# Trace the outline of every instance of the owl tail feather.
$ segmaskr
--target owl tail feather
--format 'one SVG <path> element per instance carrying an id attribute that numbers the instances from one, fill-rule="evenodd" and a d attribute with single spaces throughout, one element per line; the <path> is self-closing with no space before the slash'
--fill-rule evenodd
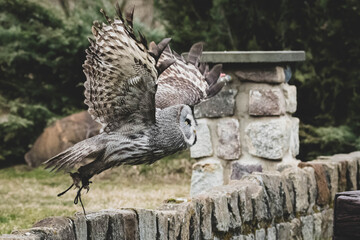
<path id="1" fill-rule="evenodd" d="M 207 91 L 207 98 L 210 98 L 214 96 L 222 89 L 225 84 L 225 82 L 220 82 L 220 81 L 210 87 Z"/>
<path id="2" fill-rule="evenodd" d="M 85 158 L 91 155 L 95 155 L 99 152 L 101 152 L 104 148 L 103 144 L 98 144 L 96 140 L 98 135 L 97 136 L 84 140 L 78 143 L 64 151 L 44 162 L 46 170 L 47 169 L 51 168 L 51 171 L 58 171 L 62 170 L 67 171 L 73 167 L 77 164 L 82 162 Z"/>

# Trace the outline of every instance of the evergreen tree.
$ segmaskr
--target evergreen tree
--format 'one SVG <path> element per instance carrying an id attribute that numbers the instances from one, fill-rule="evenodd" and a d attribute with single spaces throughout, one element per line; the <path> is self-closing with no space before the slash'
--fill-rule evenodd
<path id="1" fill-rule="evenodd" d="M 298 91 L 298 109 L 296 114 L 308 127 L 301 130 L 302 137 L 301 157 L 308 159 L 307 152 L 314 150 L 305 146 L 310 133 L 316 131 L 307 131 L 311 126 L 318 127 L 335 127 L 340 131 L 347 131 L 359 137 L 360 133 L 360 112 L 358 108 L 360 97 L 360 31 L 356 30 L 360 24 L 360 1 L 352 0 L 337 1 L 329 0 L 300 1 L 282 0 L 269 1 L 265 0 L 252 1 L 248 0 L 192 0 L 177 1 L 155 0 L 168 35 L 173 37 L 172 45 L 180 51 L 186 50 L 193 41 L 206 41 L 206 50 L 237 50 L 241 51 L 264 50 L 306 50 L 306 62 L 297 65 L 292 84 L 296 84 Z M 335 151 L 346 151 L 359 149 L 355 142 L 346 142 L 344 148 L 324 148 L 320 146 L 319 152 L 331 154 Z M 325 131 L 317 134 L 325 134 L 329 132 Z M 339 127 L 347 124 L 350 127 Z"/>

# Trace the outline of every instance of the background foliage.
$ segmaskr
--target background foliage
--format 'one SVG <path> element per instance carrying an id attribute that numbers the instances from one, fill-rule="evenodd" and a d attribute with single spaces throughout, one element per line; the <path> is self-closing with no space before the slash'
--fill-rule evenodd
<path id="1" fill-rule="evenodd" d="M 85 77 L 82 71 L 82 65 L 85 59 L 85 50 L 89 44 L 87 38 L 91 36 L 91 23 L 96 19 L 103 22 L 103 17 L 99 11 L 102 7 L 112 17 L 115 13 L 113 2 L 102 0 L 79 0 L 75 1 L 59 0 L 58 2 L 21 0 L 0 0 L 0 115 L 6 116 L 4 120 L 0 121 L 0 160 L 23 161 L 23 155 L 38 136 L 46 125 L 56 118 L 70 114 L 85 108 L 83 101 L 83 84 Z M 162 37 L 161 32 L 150 30 L 143 25 L 135 21 L 134 28 L 142 31 L 152 40 L 159 41 Z"/>
<path id="2" fill-rule="evenodd" d="M 331 0 L 308 0 L 302 1 L 280 0 L 269 1 L 265 0 L 254 1 L 248 0 L 221 0 L 175 1 L 155 0 L 156 5 L 160 12 L 160 16 L 165 23 L 167 34 L 172 37 L 172 44 L 181 51 L 185 51 L 195 41 L 206 41 L 206 50 L 306 50 L 306 62 L 297 64 L 294 76 L 290 83 L 296 85 L 298 90 L 298 109 L 296 114 L 303 123 L 300 130 L 301 146 L 299 159 L 308 160 L 319 154 L 329 154 L 352 151 L 359 148 L 360 120 L 359 102 L 360 98 L 360 31 L 356 30 L 360 24 L 360 1 L 352 0 L 337 1 Z"/>
<path id="3" fill-rule="evenodd" d="M 355 0 L 336 1 L 332 0 L 292 1 L 288 0 L 260 1 L 242 0 L 192 0 L 176 1 L 155 0 L 155 5 L 159 11 L 158 21 L 164 24 L 167 36 L 172 36 L 172 46 L 179 52 L 186 51 L 193 42 L 206 41 L 208 50 L 306 50 L 307 61 L 294 66 L 296 70 L 292 81 L 298 88 L 298 106 L 297 115 L 303 123 L 300 130 L 301 146 L 300 159 L 310 159 L 319 154 L 328 154 L 359 149 L 360 115 L 358 108 L 360 85 L 360 31 L 356 30 L 360 23 L 360 2 Z M 45 126 L 55 119 L 85 108 L 83 101 L 83 83 L 85 79 L 81 66 L 85 58 L 84 50 L 88 45 L 87 37 L 91 35 L 90 29 L 94 19 L 103 19 L 98 9 L 104 8 L 110 15 L 114 14 L 113 1 L 97 0 L 55 0 L 51 1 L 39 0 L 0 0 L 0 163 L 7 159 L 23 161 L 23 155 Z M 135 27 L 142 30 L 150 40 L 158 41 L 165 35 L 162 31 L 151 29 L 135 21 Z"/>

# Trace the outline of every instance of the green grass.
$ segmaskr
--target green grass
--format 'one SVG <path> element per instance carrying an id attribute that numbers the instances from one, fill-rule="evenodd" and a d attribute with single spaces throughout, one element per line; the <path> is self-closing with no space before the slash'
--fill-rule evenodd
<path id="1" fill-rule="evenodd" d="M 172 156 L 168 157 L 157 162 L 152 165 L 132 166 L 125 166 L 108 170 L 94 177 L 88 194 L 83 194 L 83 201 L 87 212 L 103 209 L 128 207 L 151 208 L 155 208 L 161 205 L 164 200 L 171 198 L 188 197 L 190 185 L 191 167 L 194 161 L 190 159 L 188 152 L 183 152 Z M 68 174 L 58 173 L 52 173 L 42 168 L 32 169 L 24 165 L 21 165 L 0 170 L 0 234 L 10 233 L 14 230 L 30 228 L 36 222 L 44 218 L 51 216 L 70 216 L 82 210 L 80 205 L 74 205 L 73 201 L 76 191 L 72 190 L 60 198 L 56 196 L 70 185 L 72 181 Z"/>

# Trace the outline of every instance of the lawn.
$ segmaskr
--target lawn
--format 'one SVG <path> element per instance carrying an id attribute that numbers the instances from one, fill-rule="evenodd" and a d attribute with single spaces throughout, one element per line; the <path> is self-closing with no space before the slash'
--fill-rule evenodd
<path id="1" fill-rule="evenodd" d="M 125 166 L 109 170 L 93 178 L 93 182 L 90 186 L 90 190 L 88 194 L 83 194 L 82 198 L 87 212 L 103 209 L 128 207 L 155 208 L 161 205 L 164 200 L 171 198 L 187 198 L 190 190 L 191 167 L 195 160 L 190 160 L 188 152 L 184 152 L 161 160 L 150 166 Z M 56 195 L 66 189 L 71 184 L 72 180 L 68 174 L 58 173 L 53 173 L 40 167 L 35 169 L 28 168 L 25 164 L 16 166 L 0 170 L 0 234 L 10 233 L 12 230 L 29 228 L 37 221 L 50 216 L 70 216 L 77 212 L 82 210 L 80 205 L 74 205 L 73 200 L 77 191 L 72 190 L 59 198 Z"/>

